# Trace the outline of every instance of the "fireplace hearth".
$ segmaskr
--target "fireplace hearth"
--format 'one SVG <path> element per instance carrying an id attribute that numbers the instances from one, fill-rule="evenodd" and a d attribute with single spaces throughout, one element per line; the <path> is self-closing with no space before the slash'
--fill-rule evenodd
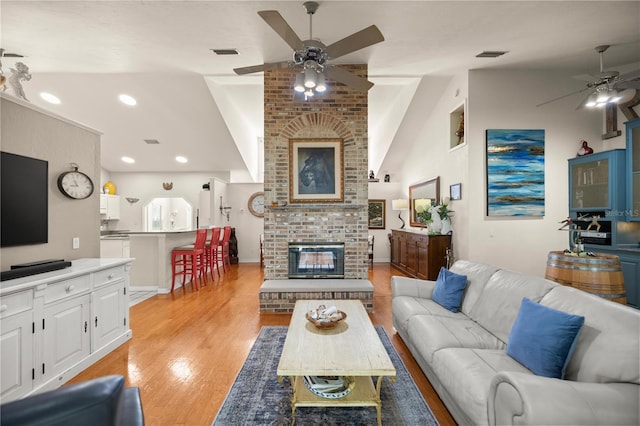
<path id="1" fill-rule="evenodd" d="M 298 243 L 289 243 L 288 250 L 288 274 L 289 278 L 344 278 L 344 243 L 296 242 Z"/>

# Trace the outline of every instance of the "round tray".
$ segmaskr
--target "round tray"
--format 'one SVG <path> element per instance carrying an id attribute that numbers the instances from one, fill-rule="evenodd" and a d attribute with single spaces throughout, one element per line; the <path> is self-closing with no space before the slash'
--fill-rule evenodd
<path id="1" fill-rule="evenodd" d="M 306 388 L 315 395 L 323 398 L 332 399 L 336 399 L 343 398 L 351 392 L 355 386 L 355 378 L 350 376 L 304 376 L 303 381 Z M 329 391 L 323 391 L 313 386 L 314 383 L 321 383 L 334 382 L 341 379 L 342 383 L 336 388 Z"/>
<path id="2" fill-rule="evenodd" d="M 320 319 L 313 319 L 310 312 L 307 312 L 305 315 L 306 319 L 320 329 L 330 329 L 335 327 L 348 316 L 345 312 L 338 310 L 337 313 L 340 314 L 340 318 L 332 320 Z"/>

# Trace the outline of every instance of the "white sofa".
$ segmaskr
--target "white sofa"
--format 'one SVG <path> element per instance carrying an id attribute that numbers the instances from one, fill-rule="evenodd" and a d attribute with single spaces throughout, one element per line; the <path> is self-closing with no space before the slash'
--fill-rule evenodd
<path id="1" fill-rule="evenodd" d="M 467 276 L 467 285 L 459 312 L 453 313 L 430 300 L 436 282 L 403 277 L 392 276 L 392 311 L 394 327 L 457 422 L 466 425 L 502 424 L 551 425 L 587 425 L 640 424 L 640 311 L 543 279 L 468 261 L 457 261 L 449 270 Z M 524 296 L 554 309 L 585 317 L 564 380 L 537 376 L 506 353 L 509 334 Z"/>

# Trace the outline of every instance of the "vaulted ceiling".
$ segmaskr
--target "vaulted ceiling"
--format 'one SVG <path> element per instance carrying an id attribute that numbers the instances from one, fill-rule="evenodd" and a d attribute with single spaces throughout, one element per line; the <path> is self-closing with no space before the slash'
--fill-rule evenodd
<path id="1" fill-rule="evenodd" d="M 107 171 L 143 171 L 165 172 L 192 171 L 227 174 L 232 181 L 258 181 L 257 167 L 246 153 L 259 149 L 262 132 L 262 74 L 238 76 L 233 73 L 233 68 L 292 59 L 291 50 L 256 13 L 261 10 L 278 10 L 302 40 L 309 37 L 309 19 L 300 1 L 2 1 L 0 5 L 0 46 L 7 53 L 21 53 L 34 78 L 23 83 L 30 102 L 102 131 L 102 165 Z M 377 169 L 393 146 L 394 137 L 421 78 L 453 76 L 472 69 L 486 68 L 558 71 L 570 76 L 600 71 L 595 45 L 613 45 L 605 54 L 605 67 L 640 67 L 640 2 L 582 1 L 352 1 L 324 0 L 313 18 L 313 36 L 328 45 L 374 23 L 384 35 L 386 41 L 339 58 L 335 63 L 367 63 L 374 87 L 369 93 L 370 168 Z M 134 108 L 123 105 L 116 100 L 119 93 L 131 94 L 139 102 Z M 46 104 L 38 95 L 45 90 L 61 98 L 61 105 Z M 493 59 L 475 57 L 484 50 L 508 51 L 506 55 Z M 209 49 L 234 47 L 240 54 L 232 56 L 217 56 Z M 14 65 L 15 58 L 3 57 L 2 62 L 5 76 Z M 119 159 L 125 155 L 135 158 L 136 164 L 125 164 Z M 190 160 L 182 165 L 173 160 L 179 154 Z M 155 139 L 161 143 L 149 146 L 144 139 Z"/>

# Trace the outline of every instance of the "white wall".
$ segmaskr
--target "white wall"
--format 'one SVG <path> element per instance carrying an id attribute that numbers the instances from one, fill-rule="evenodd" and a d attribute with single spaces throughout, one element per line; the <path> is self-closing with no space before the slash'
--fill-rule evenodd
<path id="1" fill-rule="evenodd" d="M 9 269 L 10 265 L 49 259 L 63 259 L 67 261 L 85 257 L 100 257 L 99 238 L 99 191 L 98 187 L 100 176 L 100 133 L 70 121 L 31 104 L 8 96 L 1 96 L 1 149 L 7 152 L 48 161 L 49 208 L 48 217 L 48 243 L 26 246 L 2 248 L 0 252 L 2 270 Z M 57 188 L 57 178 L 60 173 L 71 170 L 70 162 L 78 164 L 80 170 L 91 177 L 96 188 L 92 196 L 83 200 L 72 200 L 64 196 Z M 75 236 L 80 239 L 80 249 L 72 249 L 72 240 Z"/>
<path id="2" fill-rule="evenodd" d="M 390 245 L 388 237 L 392 229 L 399 229 L 402 223 L 398 218 L 398 212 L 392 210 L 392 199 L 406 198 L 404 187 L 399 181 L 393 182 L 383 182 L 382 176 L 380 176 L 380 182 L 374 183 L 369 183 L 368 190 L 368 199 L 384 199 L 386 208 L 385 217 L 385 229 L 369 229 L 368 233 L 374 236 L 374 262 L 390 262 Z M 408 225 L 407 211 L 403 211 L 402 217 Z"/>
<path id="3" fill-rule="evenodd" d="M 596 153 L 605 149 L 601 137 L 601 111 L 575 110 L 581 96 L 571 97 L 537 108 L 536 104 L 582 87 L 582 83 L 556 74 L 516 71 L 500 71 L 478 70 L 469 72 L 469 102 L 468 125 L 469 175 L 463 197 L 467 197 L 469 207 L 468 226 L 468 258 L 535 275 L 544 276 L 548 251 L 561 250 L 568 246 L 567 232 L 558 231 L 560 221 L 568 216 L 568 159 L 575 157 L 581 140 L 587 140 Z M 486 188 L 485 133 L 487 129 L 545 129 L 545 217 L 518 218 L 486 217 Z"/>
<path id="4" fill-rule="evenodd" d="M 253 193 L 263 191 L 263 183 L 231 183 L 227 185 L 227 194 L 225 198 L 225 204 L 232 207 L 229 224 L 236 229 L 235 233 L 238 241 L 238 258 L 240 263 L 249 262 L 259 262 L 260 257 L 259 248 L 259 235 L 264 232 L 264 219 L 253 216 L 248 209 L 248 200 Z"/>

